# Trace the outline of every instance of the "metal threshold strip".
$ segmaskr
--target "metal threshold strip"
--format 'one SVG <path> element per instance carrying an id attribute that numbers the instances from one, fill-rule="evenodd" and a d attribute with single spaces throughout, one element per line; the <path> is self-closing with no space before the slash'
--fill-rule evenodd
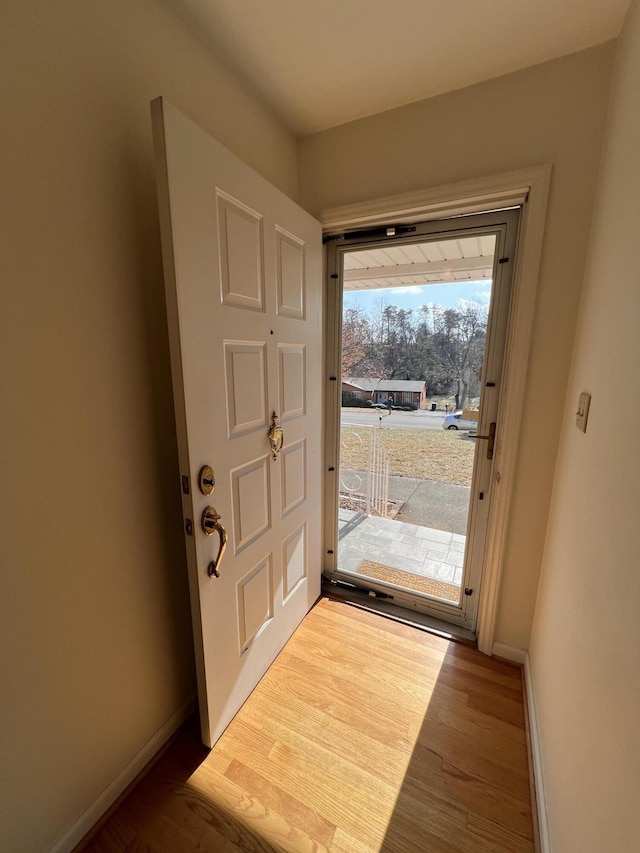
<path id="1" fill-rule="evenodd" d="M 322 594 L 326 596 L 375 613 L 398 622 L 432 633 L 445 639 L 463 643 L 473 647 L 477 647 L 476 635 L 468 629 L 443 621 L 431 616 L 401 606 L 381 597 L 374 591 L 368 592 L 343 581 L 337 581 L 322 577 Z"/>

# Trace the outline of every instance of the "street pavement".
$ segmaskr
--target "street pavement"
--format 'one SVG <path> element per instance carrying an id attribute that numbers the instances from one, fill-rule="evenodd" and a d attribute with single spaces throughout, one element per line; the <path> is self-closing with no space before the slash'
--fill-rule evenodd
<path id="1" fill-rule="evenodd" d="M 381 426 L 381 428 L 442 430 L 444 413 L 419 410 L 409 412 L 393 411 L 389 414 L 388 410 L 370 409 L 341 409 L 341 424 L 351 426 Z"/>

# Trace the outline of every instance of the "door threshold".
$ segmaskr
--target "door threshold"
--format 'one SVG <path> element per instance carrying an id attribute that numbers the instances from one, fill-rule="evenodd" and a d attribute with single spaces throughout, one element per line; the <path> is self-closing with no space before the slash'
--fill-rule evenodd
<path id="1" fill-rule="evenodd" d="M 448 623 L 431 616 L 397 605 L 376 597 L 349 584 L 338 581 L 333 581 L 323 576 L 322 583 L 322 594 L 329 598 L 343 602 L 410 626 L 436 635 L 445 639 L 463 643 L 470 646 L 477 647 L 476 635 L 469 629 Z"/>

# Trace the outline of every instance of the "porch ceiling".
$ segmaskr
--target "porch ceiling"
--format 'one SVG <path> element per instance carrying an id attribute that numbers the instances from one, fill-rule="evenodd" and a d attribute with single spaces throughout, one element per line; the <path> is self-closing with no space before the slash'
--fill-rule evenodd
<path id="1" fill-rule="evenodd" d="M 491 235 L 435 242 L 407 244 L 345 254 L 344 287 L 345 291 L 380 288 L 388 288 L 470 281 L 491 280 L 492 274 L 495 238 Z"/>

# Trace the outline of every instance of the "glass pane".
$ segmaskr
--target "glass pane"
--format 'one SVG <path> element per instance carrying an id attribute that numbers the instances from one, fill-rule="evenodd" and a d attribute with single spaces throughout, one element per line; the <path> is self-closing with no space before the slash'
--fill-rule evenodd
<path id="1" fill-rule="evenodd" d="M 470 435 L 476 431 L 486 339 L 495 239 L 493 235 L 352 252 L 345 256 L 344 282 L 338 568 L 342 571 L 445 602 L 459 604 L 463 580 L 471 487 L 476 442 Z"/>

